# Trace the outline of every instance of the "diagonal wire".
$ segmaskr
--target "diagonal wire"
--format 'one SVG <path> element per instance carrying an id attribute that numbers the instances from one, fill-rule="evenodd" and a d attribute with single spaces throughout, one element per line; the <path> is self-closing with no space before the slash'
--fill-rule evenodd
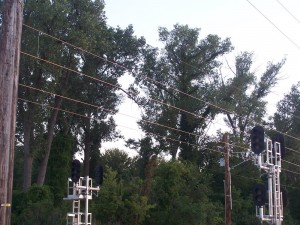
<path id="1" fill-rule="evenodd" d="M 29 102 L 33 104 L 39 105 L 43 107 L 45 107 L 56 110 L 64 112 L 75 115 L 81 117 L 92 119 L 96 119 L 93 117 L 81 114 L 71 111 L 65 110 L 60 108 L 54 107 L 44 104 L 36 102 L 22 98 L 18 97 L 18 99 L 25 102 Z M 154 134 L 154 135 L 159 137 L 165 140 L 170 140 L 176 142 L 185 144 L 197 147 L 199 147 L 199 145 L 189 143 L 189 142 L 182 141 L 171 138 L 165 136 Z M 216 150 L 209 148 L 205 147 L 202 149 L 204 149 L 208 150 L 212 152 L 216 152 L 220 154 L 224 154 L 224 153 L 218 150 Z M 137 132 L 141 132 L 141 131 L 136 129 L 127 127 L 127 126 L 120 125 L 118 126 L 122 127 L 137 131 Z M 148 131 L 147 133 L 149 133 Z"/>
<path id="2" fill-rule="evenodd" d="M 130 72 L 130 70 L 124 66 L 118 63 L 111 61 L 110 61 L 105 58 L 90 52 L 82 48 L 76 46 L 60 39 L 32 27 L 25 24 L 22 24 L 25 26 L 38 32 L 39 32 L 64 43 L 66 43 L 65 44 L 83 51 L 96 57 L 106 61 L 122 68 Z M 171 89 L 172 89 L 187 96 L 200 101 L 206 104 L 210 105 L 227 113 L 235 114 L 237 114 L 221 107 L 206 101 L 179 90 L 175 88 L 171 87 Z M 80 72 L 71 69 L 72 71 L 81 75 L 89 77 L 92 79 L 97 80 L 103 83 L 114 86 L 114 87 L 119 89 L 126 93 L 127 95 L 131 94 L 127 92 L 118 85 L 114 85 L 109 83 L 109 82 L 104 81 L 100 81 L 100 80 L 94 77 L 86 75 Z M 276 130 L 273 129 L 274 131 L 290 137 L 296 140 L 300 141 L 300 139 L 292 136 L 286 133 Z M 157 83 L 163 86 L 167 86 L 163 83 L 147 77 L 145 75 L 145 79 L 147 79 L 155 83 Z M 20 53 L 26 54 L 37 59 L 47 62 L 45 61 L 48 61 L 24 52 Z M 60 67 L 64 69 L 68 69 L 68 68 L 49 61 L 48 62 L 52 64 Z M 247 0 L 251 5 L 256 8 L 251 2 Z M 237 115 L 239 118 L 243 118 L 241 116 Z M 169 103 L 168 106 L 172 106 Z M 160 100 L 156 100 L 157 102 Z M 179 109 L 182 110 L 183 112 L 183 109 Z"/>
<path id="3" fill-rule="evenodd" d="M 261 14 L 264 18 L 278 30 L 283 36 L 287 39 L 296 47 L 300 50 L 300 46 L 295 42 L 287 35 L 274 23 L 258 9 L 251 1 L 247 0 L 246 0 L 249 4 Z"/>
<path id="4" fill-rule="evenodd" d="M 103 107 L 98 105 L 92 104 L 78 100 L 72 98 L 57 94 L 47 91 L 30 86 L 23 84 L 19 83 L 20 86 L 37 91 L 54 96 L 56 95 L 57 96 L 65 99 L 70 101 L 82 104 L 93 107 L 97 109 L 101 109 L 108 112 L 114 113 L 114 111 Z M 144 119 L 142 119 L 142 121 L 169 129 L 183 133 L 191 135 L 197 137 L 201 137 L 201 135 L 196 134 L 184 131 L 184 130 L 179 129 L 167 126 L 159 123 Z M 140 119 L 139 118 L 126 114 L 122 113 L 118 113 L 118 114 L 136 119 Z M 233 146 L 248 150 L 248 148 L 234 144 L 231 145 Z M 223 143 L 225 142 L 221 142 L 219 143 Z"/>
<path id="5" fill-rule="evenodd" d="M 291 16 L 300 24 L 300 22 L 298 18 L 292 13 L 291 12 L 291 11 L 286 8 L 279 0 L 275 0 L 279 3 L 277 4 L 281 4 L 279 5 Z"/>
<path id="6" fill-rule="evenodd" d="M 300 168 L 300 165 L 287 161 L 282 159 L 282 161 L 291 165 L 296 166 Z"/>
<path id="7" fill-rule="evenodd" d="M 18 97 L 18 99 L 25 102 L 29 102 L 33 104 L 39 105 L 43 107 L 47 107 L 48 108 L 53 109 L 67 113 L 81 117 L 92 119 L 96 119 L 95 118 L 81 114 L 71 111 L 66 110 L 48 105 L 32 101 L 22 98 Z M 154 134 L 156 135 L 163 139 L 167 139 L 172 141 L 182 143 L 193 146 L 198 147 L 199 147 L 199 145 L 191 144 L 187 142 L 181 141 L 174 139 L 170 138 L 160 135 Z M 226 153 L 206 147 L 203 149 L 208 150 L 211 152 L 217 152 L 215 153 L 226 155 Z M 300 173 L 295 172 L 287 169 L 283 169 L 282 167 L 282 170 L 292 173 L 300 175 Z M 140 132 L 140 131 L 133 128 L 128 127 L 126 126 L 120 125 L 118 126 L 122 127 Z M 300 165 L 294 164 L 298 166 Z M 234 157 L 233 155 L 232 157 Z M 286 160 L 285 162 L 287 162 Z"/>

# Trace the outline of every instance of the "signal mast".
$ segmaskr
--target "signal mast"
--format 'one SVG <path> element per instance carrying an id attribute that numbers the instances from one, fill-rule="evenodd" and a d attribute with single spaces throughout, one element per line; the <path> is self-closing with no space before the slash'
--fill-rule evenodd
<path id="1" fill-rule="evenodd" d="M 68 196 L 63 200 L 68 200 L 72 201 L 72 212 L 67 213 L 67 225 L 92 225 L 92 214 L 88 212 L 89 206 L 89 200 L 91 200 L 94 193 L 97 197 L 100 190 L 100 186 L 103 182 L 103 166 L 97 166 L 95 173 L 96 187 L 92 187 L 92 178 L 89 178 L 89 176 L 84 177 L 80 177 L 80 160 L 73 160 L 72 167 L 71 178 L 68 178 Z M 81 212 L 81 201 L 84 201 L 85 205 L 85 212 Z"/>
<path id="2" fill-rule="evenodd" d="M 256 206 L 256 215 L 260 220 L 261 222 L 265 221 L 272 225 L 281 225 L 283 218 L 283 203 L 282 192 L 280 189 L 280 187 L 281 158 L 285 156 L 285 149 L 284 138 L 282 134 L 277 134 L 271 139 L 265 137 L 264 131 L 263 127 L 259 126 L 255 126 L 251 132 L 251 149 L 255 155 L 254 160 L 255 165 L 262 170 L 266 171 L 268 179 L 268 189 L 262 184 L 257 184 L 253 191 L 253 199 Z"/>

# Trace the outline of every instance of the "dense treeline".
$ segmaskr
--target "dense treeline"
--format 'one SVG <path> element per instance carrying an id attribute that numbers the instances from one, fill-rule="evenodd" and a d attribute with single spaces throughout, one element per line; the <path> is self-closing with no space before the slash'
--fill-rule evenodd
<path id="1" fill-rule="evenodd" d="M 73 158 L 82 157 L 82 176 L 94 176 L 94 167 L 99 164 L 105 165 L 104 181 L 99 196 L 91 201 L 90 209 L 93 214 L 93 224 L 105 225 L 134 224 L 182 225 L 186 224 L 209 225 L 224 224 L 224 168 L 218 163 L 222 155 L 216 149 L 223 145 L 221 130 L 210 136 L 206 132 L 216 117 L 223 116 L 229 129 L 233 152 L 245 152 L 249 145 L 249 132 L 254 125 L 266 123 L 265 129 L 270 136 L 276 129 L 291 135 L 286 140 L 286 146 L 296 150 L 300 143 L 291 137 L 299 137 L 300 109 L 300 84 L 294 85 L 289 93 L 278 103 L 277 111 L 272 118 L 264 118 L 267 107 L 266 97 L 277 83 L 280 71 L 285 61 L 270 63 L 260 75 L 253 68 L 253 53 L 242 52 L 236 56 L 234 66 L 229 74 L 222 74 L 222 57 L 234 49 L 229 37 L 224 39 L 216 35 L 201 36 L 200 29 L 177 24 L 170 30 L 163 27 L 159 28 L 159 38 L 164 47 L 160 49 L 149 46 L 143 37 L 136 37 L 132 25 L 124 29 L 107 26 L 103 1 L 97 0 L 26 0 L 24 4 L 24 19 L 17 116 L 12 224 L 66 224 L 66 213 L 71 210 L 70 202 L 62 201 L 67 192 L 67 179 L 70 174 L 70 166 Z M 255 208 L 252 198 L 252 188 L 257 183 L 264 183 L 260 171 L 249 161 L 232 170 L 232 220 L 234 225 L 253 225 L 260 224 L 255 215 Z M 123 138 L 116 128 L 116 124 L 113 118 L 124 98 L 131 98 L 144 111 L 138 125 L 145 133 L 144 138 L 127 140 L 127 146 L 137 151 L 138 155 L 134 157 L 117 148 L 100 152 L 102 142 Z M 298 197 L 300 193 L 299 175 L 282 171 L 282 184 L 288 191 L 288 204 L 285 210 L 284 225 L 300 224 Z M 127 72 L 135 79 L 128 90 L 120 89 L 119 78 Z M 300 163 L 297 153 L 290 151 L 286 155 L 287 160 L 296 164 Z M 298 168 L 290 164 L 283 164 L 284 168 L 297 172 Z M 243 160 L 232 157 L 230 163 L 235 166 Z"/>

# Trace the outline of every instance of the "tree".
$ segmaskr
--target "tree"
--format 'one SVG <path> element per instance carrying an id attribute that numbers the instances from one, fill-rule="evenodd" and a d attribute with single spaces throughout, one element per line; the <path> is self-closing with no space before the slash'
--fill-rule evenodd
<path id="1" fill-rule="evenodd" d="M 277 106 L 277 110 L 274 115 L 274 129 L 271 130 L 271 133 L 275 133 L 278 132 L 286 134 L 284 136 L 286 148 L 297 149 L 298 146 L 300 146 L 297 137 L 299 136 L 300 132 L 299 126 L 300 122 L 300 82 L 292 86 L 290 92 L 286 94 L 283 99 L 278 102 Z M 288 154 L 286 155 L 286 159 L 291 161 L 297 164 L 300 162 L 296 152 L 286 150 Z M 297 179 L 295 175 L 290 173 L 286 174 L 287 178 L 287 182 L 293 182 Z M 289 167 L 288 168 L 294 171 L 298 169 L 298 168 L 291 165 L 284 164 L 285 168 Z"/>
<path id="2" fill-rule="evenodd" d="M 49 187 L 45 186 L 40 186 L 34 185 L 26 192 L 14 192 L 14 202 L 18 204 L 13 205 L 12 211 L 13 211 L 12 225 L 23 224 L 27 225 L 31 224 L 50 225 L 61 224 L 65 223 L 65 210 L 62 210 L 62 208 L 55 208 L 53 202 L 53 193 L 51 192 Z"/>
<path id="3" fill-rule="evenodd" d="M 149 214 L 149 210 L 154 206 L 148 202 L 148 198 L 145 196 L 141 196 L 140 191 L 142 186 L 142 182 L 139 178 L 135 177 L 131 177 L 130 179 L 126 179 L 122 180 L 117 178 L 117 173 L 107 166 L 105 169 L 105 178 L 102 186 L 100 195 L 98 199 L 94 200 L 91 207 L 95 220 L 103 224 L 122 224 L 127 225 L 137 224 L 142 224 L 145 219 Z"/>
<path id="4" fill-rule="evenodd" d="M 67 181 L 71 174 L 71 163 L 73 154 L 74 144 L 74 140 L 76 139 L 69 135 L 58 134 L 54 138 L 53 143 L 51 149 L 51 154 L 49 158 L 49 162 L 45 182 L 49 187 L 54 196 L 54 204 L 57 205 L 61 204 L 65 195 L 67 188 L 68 188 Z"/>
<path id="5" fill-rule="evenodd" d="M 120 179 L 131 179 L 131 177 L 136 175 L 136 159 L 134 158 L 129 157 L 129 156 L 125 151 L 115 148 L 111 149 L 107 149 L 100 157 L 100 162 L 104 165 L 111 168 L 113 171 L 117 172 L 117 178 Z"/>
<path id="6" fill-rule="evenodd" d="M 51 147 L 59 108 L 61 107 L 62 99 L 58 96 L 49 96 L 41 95 L 38 89 L 45 89 L 51 92 L 56 92 L 57 94 L 64 95 L 68 89 L 68 83 L 71 73 L 52 66 L 44 61 L 31 59 L 28 55 L 23 55 L 21 62 L 20 77 L 21 88 L 18 96 L 26 101 L 18 101 L 18 140 L 24 144 L 24 161 L 23 190 L 27 190 L 31 186 L 32 170 L 32 165 L 36 155 L 41 156 L 41 164 L 36 183 L 43 184 L 44 180 Z M 58 38 L 70 37 L 69 31 L 70 23 L 68 24 L 66 15 L 71 14 L 71 8 L 68 8 L 68 1 L 26 1 L 24 8 L 24 23 L 33 27 L 41 30 L 50 35 L 57 35 Z M 74 69 L 79 62 L 74 55 L 76 51 L 66 48 L 56 41 L 50 39 L 42 33 L 31 30 L 26 28 L 22 41 L 22 49 L 28 54 L 36 54 L 41 59 L 63 64 Z M 47 105 L 49 104 L 56 109 L 51 110 L 46 107 L 41 108 L 33 102 Z M 34 91 L 24 85 L 36 88 Z"/>
<path id="7" fill-rule="evenodd" d="M 84 156 L 84 176 L 88 175 L 90 156 L 91 152 L 95 152 L 99 151 L 102 142 L 118 138 L 121 136 L 115 130 L 115 123 L 112 117 L 117 111 L 117 107 L 121 102 L 121 96 L 114 87 L 119 86 L 118 82 L 118 78 L 125 73 L 126 70 L 131 70 L 135 65 L 139 59 L 139 50 L 144 44 L 144 39 L 134 37 L 133 28 L 130 26 L 124 30 L 109 28 L 105 34 L 98 34 L 96 37 L 96 43 L 100 43 L 94 47 L 101 52 L 105 52 L 106 57 L 109 62 L 116 62 L 112 64 L 105 61 L 100 61 L 92 56 L 85 54 L 81 54 L 83 62 L 82 69 L 83 73 L 88 74 L 92 74 L 97 79 L 104 81 L 105 83 L 93 80 L 87 82 L 81 81 L 74 85 L 73 91 L 81 94 L 78 98 L 83 101 L 100 107 L 88 107 L 85 105 L 77 105 L 77 112 L 86 116 L 88 118 L 78 118 L 72 131 L 82 135 L 78 138 L 78 142 L 83 146 Z M 122 64 L 122 67 L 116 64 Z M 107 85 L 108 82 L 112 85 Z"/>
<path id="8" fill-rule="evenodd" d="M 282 100 L 278 102 L 277 106 L 277 110 L 275 114 L 274 115 L 274 124 L 277 129 L 285 133 L 287 132 L 291 134 L 292 135 L 296 135 L 300 132 L 298 124 L 300 123 L 299 119 L 300 113 L 300 82 L 296 83 L 298 84 L 292 86 L 290 92 L 286 94 Z"/>
<path id="9" fill-rule="evenodd" d="M 265 97 L 269 94 L 271 90 L 277 83 L 280 70 L 284 64 L 285 60 L 275 64 L 269 62 L 265 70 L 261 76 L 256 75 L 251 69 L 253 62 L 253 54 L 248 52 L 242 52 L 235 58 L 235 70 L 231 69 L 234 77 L 222 82 L 223 90 L 220 94 L 224 97 L 220 97 L 220 106 L 228 110 L 222 112 L 227 116 L 226 122 L 232 130 L 233 135 L 238 143 L 242 145 L 244 141 L 248 142 L 247 138 L 250 136 L 246 135 L 256 124 L 262 123 L 266 110 L 266 103 Z M 260 77 L 258 81 L 257 77 Z"/>
<path id="10" fill-rule="evenodd" d="M 180 151 L 180 157 L 185 160 L 189 160 L 196 161 L 199 149 L 193 146 L 193 144 L 198 144 L 200 141 L 208 120 L 214 118 L 216 111 L 208 102 L 214 101 L 217 90 L 217 70 L 220 65 L 217 58 L 227 53 L 232 49 L 231 44 L 229 39 L 222 40 L 216 35 L 210 35 L 199 41 L 199 29 L 194 29 L 181 25 L 176 24 L 173 30 L 169 31 L 165 28 L 159 28 L 159 39 L 165 44 L 164 48 L 160 51 L 149 46 L 143 51 L 143 62 L 138 73 L 135 77 L 137 86 L 141 89 L 145 91 L 146 96 L 139 99 L 139 103 L 144 107 L 144 115 L 139 123 L 144 131 L 151 134 L 159 143 L 159 147 L 162 151 L 169 152 L 174 160 L 179 149 Z M 161 127 L 145 121 L 155 122 L 172 128 Z"/>
<path id="11" fill-rule="evenodd" d="M 117 112 L 116 108 L 120 101 L 121 97 L 112 86 L 108 86 L 107 82 L 118 87 L 118 79 L 126 70 L 124 66 L 130 68 L 134 66 L 139 52 L 139 47 L 144 45 L 144 39 L 135 37 L 131 26 L 123 30 L 119 28 L 109 28 L 106 24 L 102 1 L 76 1 L 66 0 L 62 1 L 26 1 L 24 17 L 24 23 L 43 32 L 35 32 L 27 27 L 22 43 L 22 47 L 26 53 L 36 55 L 42 60 L 35 60 L 27 54 L 23 56 L 20 77 L 21 89 L 18 96 L 24 100 L 19 102 L 18 121 L 18 139 L 24 146 L 24 174 L 23 189 L 27 190 L 31 184 L 32 170 L 33 161 L 38 158 L 40 163 L 37 178 L 37 184 L 44 184 L 54 134 L 59 133 L 60 128 L 64 129 L 61 133 L 67 134 L 71 133 L 78 138 L 78 143 L 85 154 L 84 165 L 84 175 L 88 175 L 90 155 L 90 151 L 98 151 L 102 141 L 117 137 L 114 121 L 111 116 Z M 86 52 L 68 45 L 67 41 L 101 56 L 105 55 L 110 62 L 96 58 Z M 104 111 L 98 108 L 66 101 L 60 96 L 66 96 L 104 108 Z M 58 112 L 63 109 L 84 115 L 84 119 Z M 71 70 L 49 64 L 48 60 L 71 69 Z M 39 88 L 56 94 L 55 95 L 41 94 Z M 79 72 L 89 75 L 90 79 L 85 76 L 79 76 Z M 44 106 L 50 105 L 52 108 L 38 106 L 35 102 Z M 47 35 L 54 36 L 62 40 L 53 39 Z M 123 68 L 116 64 L 125 62 Z"/>
<path id="12" fill-rule="evenodd" d="M 220 218 L 220 214 L 223 210 L 219 206 L 217 202 L 212 203 L 209 199 L 210 194 L 211 176 L 206 173 L 199 172 L 198 166 L 194 165 L 191 163 L 183 163 L 179 161 L 171 161 L 169 162 L 160 162 L 154 172 L 153 183 L 150 196 L 150 203 L 156 205 L 156 207 L 150 210 L 150 216 L 146 219 L 145 224 L 162 224 L 166 225 L 187 224 L 208 224 L 206 225 L 221 224 L 225 222 Z"/>

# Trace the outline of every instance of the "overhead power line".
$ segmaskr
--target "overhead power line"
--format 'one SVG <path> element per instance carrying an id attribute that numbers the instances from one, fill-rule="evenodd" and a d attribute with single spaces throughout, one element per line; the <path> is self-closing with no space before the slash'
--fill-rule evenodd
<path id="1" fill-rule="evenodd" d="M 53 107 L 52 106 L 36 102 L 21 98 L 18 98 L 20 101 L 29 102 L 33 104 L 39 105 L 43 107 L 47 107 L 48 108 L 53 109 L 70 114 L 77 116 L 91 119 L 95 119 L 96 118 L 92 117 L 77 113 L 59 108 Z M 192 144 L 187 142 L 181 141 L 174 139 L 170 138 L 160 135 L 155 134 L 155 136 L 157 136 L 161 138 L 161 139 L 168 140 L 175 142 L 182 143 L 193 146 L 198 147 L 200 146 L 198 145 Z M 225 153 L 221 151 L 205 147 L 204 150 L 207 150 L 211 152 L 216 152 L 216 153 L 224 155 Z M 282 168 L 282 170 L 287 172 L 295 174 L 300 175 L 300 173 L 297 173 L 297 172 Z M 121 127 L 139 132 L 141 132 L 140 131 L 133 128 L 127 127 L 128 126 L 118 125 Z M 231 157 L 236 157 L 238 156 L 231 155 Z M 149 134 L 151 134 L 150 132 Z"/>
<path id="2" fill-rule="evenodd" d="M 130 70 L 126 67 L 116 62 L 114 62 L 105 58 L 90 52 L 86 50 L 69 43 L 58 38 L 48 34 L 40 30 L 33 28 L 32 27 L 25 24 L 22 24 L 27 27 L 43 34 L 58 41 L 60 41 L 65 44 L 82 51 L 93 56 L 105 61 L 109 63 L 111 63 L 121 68 L 125 69 L 128 73 L 133 74 L 131 70 Z M 186 96 L 202 102 L 208 105 L 210 105 L 220 110 L 224 111 L 228 113 L 234 113 L 217 105 L 207 101 L 205 101 L 199 98 L 173 87 L 168 87 L 171 89 L 177 92 Z M 166 87 L 168 86 L 164 83 L 148 77 L 146 76 L 140 76 L 143 77 L 145 79 L 150 81 L 156 84 L 162 85 L 162 86 Z M 39 57 L 34 56 L 37 58 Z"/>
<path id="3" fill-rule="evenodd" d="M 296 150 L 286 147 L 284 147 L 290 151 L 297 152 L 295 153 L 300 153 L 300 151 L 296 151 Z"/>
<path id="4" fill-rule="evenodd" d="M 51 92 L 47 91 L 37 88 L 23 84 L 19 83 L 20 86 L 37 91 L 54 96 L 56 95 L 57 96 L 70 101 L 77 103 L 83 104 L 94 108 L 103 110 L 109 112 L 114 113 L 114 111 L 109 109 L 107 109 L 101 106 L 92 104 L 82 101 L 78 100 L 68 97 Z M 142 120 L 142 121 L 162 127 L 179 132 L 187 134 L 193 136 L 197 137 L 201 137 L 201 135 L 196 134 L 184 131 L 183 130 L 168 126 L 155 122 L 149 120 L 143 119 Z M 126 114 L 122 113 L 118 113 L 118 114 L 132 118 L 136 119 L 138 120 L 139 118 Z M 248 149 L 248 148 L 234 144 L 231 145 L 238 148 L 249 150 Z M 224 142 L 219 142 L 222 143 Z"/>
<path id="5" fill-rule="evenodd" d="M 249 177 L 245 176 L 232 173 L 231 172 L 231 176 L 234 177 L 238 177 L 242 178 L 246 180 L 251 180 L 261 182 L 262 179 L 261 178 L 257 178 Z M 294 189 L 299 189 L 300 191 L 300 188 L 299 187 L 289 186 L 291 185 L 280 184 L 280 186 L 281 186 Z M 219 173 L 222 172 L 222 173 L 225 171 L 220 171 L 212 169 L 206 168 L 204 169 L 210 171 L 211 171 Z"/>
<path id="6" fill-rule="evenodd" d="M 83 73 L 75 70 L 58 64 L 41 58 L 22 51 L 21 52 L 21 53 L 28 56 L 42 61 L 53 65 L 63 69 L 68 70 L 70 71 L 86 77 L 99 82 L 103 83 L 107 85 L 109 85 L 115 88 L 120 89 L 120 86 L 116 85 L 110 83 L 94 77 Z M 290 137 L 292 137 L 294 136 L 288 135 L 279 131 L 276 131 L 282 134 L 284 134 Z M 128 92 L 121 88 L 124 92 L 129 94 Z M 161 104 L 165 104 L 166 103 L 160 102 Z M 182 110 L 183 109 L 177 108 L 178 110 Z M 246 148 L 239 146 L 241 148 L 248 149 Z M 170 128 L 174 130 L 177 128 Z M 52 93 L 50 94 L 54 94 L 56 93 Z M 166 105 L 170 106 L 169 104 Z M 95 106 L 98 107 L 100 106 Z M 195 135 L 194 133 L 193 135 Z M 299 138 L 298 140 L 300 140 Z"/>
<path id="7" fill-rule="evenodd" d="M 300 165 L 294 163 L 284 160 L 282 160 L 282 161 L 291 165 L 296 166 L 300 168 Z"/>
<path id="8" fill-rule="evenodd" d="M 300 25 L 300 21 L 293 13 L 289 12 L 291 11 L 289 10 L 278 0 L 276 0 L 281 7 L 291 16 L 293 17 L 295 21 L 297 21 Z"/>
<path id="9" fill-rule="evenodd" d="M 300 175 L 300 173 L 292 171 L 287 169 L 281 168 L 281 170 L 291 173 L 295 174 Z"/>
<path id="10" fill-rule="evenodd" d="M 257 11 L 271 24 L 287 39 L 296 47 L 299 49 L 297 50 L 300 50 L 300 46 L 294 41 L 286 34 L 274 23 L 255 6 L 251 1 L 247 0 L 246 1 Z"/>
<path id="11" fill-rule="evenodd" d="M 43 107 L 47 107 L 48 108 L 53 109 L 67 113 L 77 116 L 91 119 L 96 120 L 94 117 L 88 116 L 71 111 L 70 111 L 55 107 L 45 104 L 40 103 L 26 99 L 18 97 L 18 99 L 25 102 L 29 102 L 33 104 L 39 105 Z M 201 147 L 198 145 L 189 143 L 189 142 L 182 141 L 171 138 L 165 136 L 159 135 L 155 133 L 154 135 L 160 137 L 160 138 L 165 140 L 169 140 L 180 143 L 193 146 L 196 147 Z M 212 152 L 216 152 L 220 154 L 224 154 L 223 152 L 209 148 L 205 147 L 202 149 L 208 150 Z M 140 132 L 142 132 L 139 130 L 135 130 L 137 129 L 126 127 L 128 126 L 118 125 L 121 127 L 127 128 L 133 130 Z M 154 133 L 151 133 L 147 132 L 147 133 L 152 134 Z"/>
<path id="12" fill-rule="evenodd" d="M 55 66 L 75 73 L 88 78 L 113 87 L 122 91 L 128 95 L 129 96 L 137 97 L 137 95 L 133 94 L 132 93 L 128 91 L 123 89 L 120 85 L 116 85 L 98 78 L 86 74 L 70 68 L 53 62 L 48 60 L 43 59 L 37 56 L 21 51 L 21 55 L 22 54 L 47 63 Z M 197 118 L 201 118 L 205 120 L 206 118 L 204 117 L 188 111 L 184 109 L 174 106 L 168 103 L 163 102 L 159 100 L 151 98 L 147 98 L 151 101 L 170 107 L 193 116 Z M 224 126 L 223 124 L 219 123 L 220 125 Z"/>
<path id="13" fill-rule="evenodd" d="M 82 101 L 78 100 L 68 97 L 51 92 L 40 89 L 30 86 L 19 83 L 20 86 L 37 91 L 48 94 L 54 96 L 56 96 L 55 95 L 65 99 L 73 102 L 82 104 L 93 107 L 94 108 L 103 110 L 109 112 L 114 113 L 114 110 L 107 109 L 101 106 L 92 104 Z M 168 126 L 155 122 L 148 120 L 142 119 L 142 121 L 162 127 L 186 134 L 197 137 L 201 137 L 201 135 L 199 135 L 181 130 L 182 129 L 179 129 Z M 249 150 L 250 149 L 233 143 L 232 145 L 230 146 L 240 148 L 245 150 Z M 129 117 L 135 119 L 140 119 L 134 116 L 122 113 L 118 113 L 118 114 Z M 286 148 L 288 149 L 295 152 L 300 153 L 300 152 L 290 148 Z M 218 143 L 220 143 L 224 144 L 225 143 L 221 141 Z M 288 161 L 285 162 L 289 163 Z"/>
<path id="14" fill-rule="evenodd" d="M 21 53 L 37 59 L 46 62 L 64 69 L 69 70 L 80 75 L 85 76 L 94 80 L 98 80 L 98 81 L 114 87 L 121 90 L 129 96 L 130 96 L 131 93 L 130 93 L 125 90 L 119 85 L 115 85 L 97 78 L 90 76 L 75 70 L 60 65 L 38 57 L 24 52 L 21 52 Z M 122 68 L 126 70 L 130 73 L 132 73 L 129 69 L 122 65 L 118 63 L 111 61 L 110 61 L 103 57 L 97 55 L 86 50 L 69 43 L 53 36 L 46 33 L 40 30 L 33 28 L 30 26 L 24 24 L 24 26 L 46 35 L 51 38 L 53 38 L 56 40 L 60 41 L 65 44 L 83 51 L 94 56 L 98 58 L 106 61 Z M 221 110 L 221 111 L 232 114 L 236 115 L 238 117 L 243 119 L 244 118 L 238 115 L 234 112 L 211 103 L 207 101 L 205 101 L 199 98 L 179 90 L 173 87 L 168 87 L 171 89 L 182 94 L 202 102 L 206 104 Z M 300 141 L 300 139 L 293 136 L 277 130 L 273 129 L 276 132 L 280 133 L 284 135 L 292 138 L 296 140 Z M 157 83 L 163 86 L 167 86 L 163 83 L 155 80 L 144 76 L 145 79 L 152 81 L 152 82 Z M 158 100 L 153 100 L 161 103 L 163 103 Z M 184 111 L 183 109 L 177 108 L 178 109 Z M 170 106 L 172 105 L 168 104 L 166 105 Z M 196 116 L 199 117 L 199 115 Z"/>

